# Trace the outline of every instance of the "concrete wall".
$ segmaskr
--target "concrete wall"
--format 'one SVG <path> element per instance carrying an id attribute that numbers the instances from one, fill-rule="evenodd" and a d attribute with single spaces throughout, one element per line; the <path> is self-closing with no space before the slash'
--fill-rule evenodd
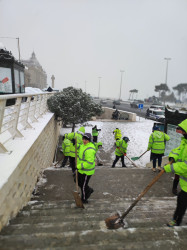
<path id="1" fill-rule="evenodd" d="M 33 123 L 34 129 L 30 129 L 26 131 L 23 131 L 24 135 L 24 139 L 22 142 L 22 150 L 19 149 L 19 145 L 20 140 L 13 140 L 7 145 L 7 149 L 12 147 L 13 151 L 10 155 L 6 154 L 0 156 L 1 167 L 0 188 L 0 231 L 4 225 L 6 225 L 10 218 L 14 217 L 23 206 L 27 204 L 30 199 L 38 177 L 43 169 L 49 167 L 52 163 L 57 143 L 58 137 L 60 132 L 61 124 L 58 124 L 54 119 L 54 114 L 49 113 L 40 119 L 39 123 Z M 14 147 L 14 143 L 18 145 Z"/>
<path id="2" fill-rule="evenodd" d="M 104 112 L 101 116 L 99 116 L 96 118 L 103 119 L 110 119 L 112 118 L 112 114 L 115 110 L 111 108 L 104 107 L 102 108 Z M 129 122 L 130 121 L 134 121 L 132 122 L 136 121 L 136 114 L 134 113 L 129 112 L 121 110 L 119 110 L 120 114 L 125 117 L 128 117 Z"/>

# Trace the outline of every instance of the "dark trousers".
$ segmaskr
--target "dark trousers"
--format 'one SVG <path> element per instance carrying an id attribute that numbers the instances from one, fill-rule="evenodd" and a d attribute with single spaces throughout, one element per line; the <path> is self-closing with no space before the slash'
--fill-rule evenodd
<path id="1" fill-rule="evenodd" d="M 97 137 L 99 136 L 93 136 L 93 142 L 96 142 L 97 144 Z"/>
<path id="2" fill-rule="evenodd" d="M 116 157 L 113 163 L 112 167 L 115 167 L 115 165 L 118 161 L 121 157 L 122 167 L 126 166 L 125 165 L 124 160 L 124 155 L 120 156 L 115 155 L 117 156 Z"/>
<path id="3" fill-rule="evenodd" d="M 64 167 L 66 164 L 69 158 L 69 156 L 64 156 L 63 163 L 62 161 L 61 167 Z"/>
<path id="4" fill-rule="evenodd" d="M 87 200 L 90 193 L 90 189 L 91 189 L 88 185 L 89 181 L 91 177 L 91 175 L 81 174 L 78 172 L 78 184 L 81 189 L 82 196 L 81 196 L 83 201 L 86 201 Z"/>
<path id="5" fill-rule="evenodd" d="M 173 182 L 173 189 L 177 189 L 177 188 L 179 181 L 179 175 L 175 174 L 175 176 Z"/>
<path id="6" fill-rule="evenodd" d="M 75 173 L 75 157 L 73 157 L 69 156 L 70 166 L 72 170 L 73 173 Z"/>
<path id="7" fill-rule="evenodd" d="M 154 161 L 153 162 L 153 168 L 156 168 L 156 163 L 158 158 L 158 166 L 161 167 L 162 159 L 163 154 L 159 154 L 153 153 L 151 151 L 151 155 L 150 160 Z"/>
<path id="8" fill-rule="evenodd" d="M 173 219 L 176 220 L 177 225 L 179 226 L 181 224 L 182 220 L 183 217 L 187 208 L 187 192 L 184 192 L 182 189 L 181 192 L 179 192 L 177 199 L 177 206 L 174 214 Z"/>

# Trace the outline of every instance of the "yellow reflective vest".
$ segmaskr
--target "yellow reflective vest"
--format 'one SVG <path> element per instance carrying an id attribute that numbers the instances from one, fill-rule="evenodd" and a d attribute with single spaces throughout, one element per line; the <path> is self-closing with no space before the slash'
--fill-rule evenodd
<path id="1" fill-rule="evenodd" d="M 151 150 L 152 153 L 161 154 L 163 154 L 165 150 L 165 141 L 171 140 L 170 139 L 170 137 L 166 134 L 160 131 L 156 131 L 156 130 L 150 135 L 149 142 L 147 150 Z"/>
<path id="2" fill-rule="evenodd" d="M 77 164 L 77 168 L 79 173 L 89 175 L 93 175 L 95 172 L 95 161 L 96 151 L 95 147 L 93 143 L 90 142 L 85 145 L 83 143 L 80 147 L 78 154 Z"/>
<path id="3" fill-rule="evenodd" d="M 121 139 L 122 137 L 121 130 L 117 129 L 116 129 L 112 132 L 115 133 L 115 141 L 117 139 Z"/>

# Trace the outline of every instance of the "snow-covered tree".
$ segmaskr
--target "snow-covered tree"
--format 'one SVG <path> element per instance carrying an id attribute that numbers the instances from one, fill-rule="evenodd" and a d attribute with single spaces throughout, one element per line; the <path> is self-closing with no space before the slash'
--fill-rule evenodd
<path id="1" fill-rule="evenodd" d="M 71 87 L 67 87 L 69 88 L 64 88 L 62 92 L 56 93 L 47 100 L 48 107 L 51 112 L 55 113 L 55 116 L 61 118 L 63 122 L 63 124 L 72 124 L 72 130 L 73 132 L 76 124 L 85 122 L 90 120 L 92 116 L 94 116 L 102 114 L 102 108 L 100 104 L 96 104 L 92 99 L 90 95 L 84 92 L 80 89 L 78 89 Z"/>

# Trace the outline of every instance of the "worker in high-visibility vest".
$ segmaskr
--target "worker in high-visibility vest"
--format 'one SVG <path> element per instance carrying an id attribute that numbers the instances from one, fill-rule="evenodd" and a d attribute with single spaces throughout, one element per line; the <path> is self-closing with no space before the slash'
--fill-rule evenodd
<path id="1" fill-rule="evenodd" d="M 64 157 L 63 161 L 60 167 L 60 168 L 65 167 L 66 164 L 69 158 L 70 151 L 70 147 L 71 141 L 68 139 L 67 138 L 68 135 L 66 133 L 63 137 L 62 145 L 62 149 Z"/>
<path id="2" fill-rule="evenodd" d="M 169 155 L 169 158 L 170 164 L 167 164 L 164 168 L 165 172 L 171 172 L 177 174 L 179 177 L 179 181 L 181 189 L 181 190 L 178 195 L 177 200 L 177 206 L 173 216 L 173 219 L 167 224 L 169 227 L 178 226 L 181 224 L 184 215 L 187 208 L 187 119 L 186 119 L 180 123 L 177 128 L 176 132 L 180 133 L 184 136 L 181 139 L 180 147 L 173 149 Z"/>
<path id="3" fill-rule="evenodd" d="M 97 131 L 101 131 L 101 129 L 97 129 L 97 125 L 95 125 L 92 129 L 93 142 L 96 142 L 97 143 L 98 136 L 99 132 Z"/>
<path id="4" fill-rule="evenodd" d="M 78 184 L 81 189 L 82 196 L 81 194 L 82 202 L 84 203 L 88 203 L 88 199 L 93 192 L 94 190 L 90 187 L 88 185 L 89 181 L 91 177 L 95 172 L 95 160 L 96 150 L 94 145 L 91 141 L 91 134 L 89 133 L 85 133 L 83 136 L 83 143 L 80 147 L 78 155 L 77 163 L 78 175 Z"/>
<path id="5" fill-rule="evenodd" d="M 118 128 L 117 128 L 113 131 L 114 137 L 115 135 L 115 140 L 118 140 L 122 138 L 121 130 Z"/>

